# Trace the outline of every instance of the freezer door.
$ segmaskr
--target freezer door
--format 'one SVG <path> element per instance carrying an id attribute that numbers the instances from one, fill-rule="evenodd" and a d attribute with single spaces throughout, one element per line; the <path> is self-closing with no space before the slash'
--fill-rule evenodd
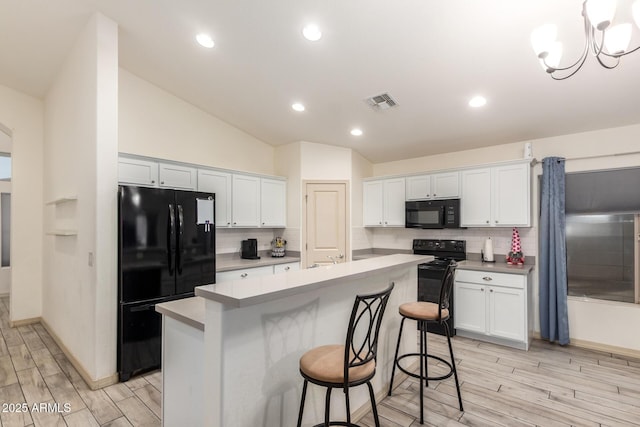
<path id="1" fill-rule="evenodd" d="M 215 199 L 213 194 L 194 192 L 176 191 L 176 200 L 177 236 L 176 271 L 177 276 L 176 285 L 176 295 L 193 292 L 195 287 L 203 285 L 215 283 L 215 224 L 203 224 L 203 218 L 198 218 L 197 199 L 212 199 L 214 207 L 213 218 L 215 218 Z"/>
<path id="2" fill-rule="evenodd" d="M 175 252 L 175 236 L 177 228 L 175 217 L 175 198 L 174 191 L 168 190 L 127 186 L 121 186 L 119 192 L 119 302 L 139 301 L 174 295 L 175 291 Z"/>
<path id="3" fill-rule="evenodd" d="M 145 302 L 120 305 L 118 339 L 118 369 L 120 381 L 126 381 L 133 375 L 159 368 L 161 363 L 161 342 L 162 314 L 155 312 L 155 304 L 169 300 L 167 299 L 160 299 Z"/>

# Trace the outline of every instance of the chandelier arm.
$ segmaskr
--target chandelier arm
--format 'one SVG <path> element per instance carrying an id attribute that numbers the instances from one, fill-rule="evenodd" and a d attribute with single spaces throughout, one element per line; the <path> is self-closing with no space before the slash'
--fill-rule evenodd
<path id="1" fill-rule="evenodd" d="M 577 68 L 569 74 L 563 77 L 558 77 L 554 76 L 555 71 L 562 71 L 568 69 L 572 67 L 561 69 L 557 69 L 550 73 L 550 75 L 553 79 L 558 81 L 567 79 L 571 77 L 577 73 L 582 67 L 586 60 L 586 58 L 589 56 L 584 52 L 581 61 Z"/>
<path id="2" fill-rule="evenodd" d="M 620 63 L 619 58 L 616 58 L 616 63 L 613 65 L 609 65 L 604 63 L 600 56 L 596 56 L 597 61 L 601 64 L 600 65 L 607 69 L 612 69 L 617 67 Z"/>
<path id="3" fill-rule="evenodd" d="M 638 46 L 633 49 L 620 54 L 610 54 L 603 51 L 602 54 L 603 55 L 608 56 L 606 57 L 618 58 L 622 57 L 637 51 L 640 50 L 640 46 Z"/>
<path id="4" fill-rule="evenodd" d="M 579 69 L 585 61 L 588 55 L 590 37 L 587 36 L 584 45 L 582 54 L 578 58 L 574 63 L 566 67 L 562 67 L 558 68 L 549 66 L 546 61 L 546 58 L 542 58 L 543 63 L 547 69 L 553 69 L 553 72 L 558 71 L 566 71 L 571 69 L 580 64 Z M 558 80 L 563 80 L 563 78 Z M 574 73 L 570 74 L 573 75 Z"/>

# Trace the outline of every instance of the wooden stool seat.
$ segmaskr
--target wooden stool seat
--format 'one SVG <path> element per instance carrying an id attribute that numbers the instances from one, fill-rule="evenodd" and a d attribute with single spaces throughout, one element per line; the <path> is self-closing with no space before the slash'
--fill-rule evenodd
<path id="1" fill-rule="evenodd" d="M 300 371 L 306 376 L 317 381 L 328 383 L 343 384 L 345 380 L 344 373 L 345 345 L 325 345 L 313 349 L 306 352 L 300 359 Z M 376 365 L 373 359 L 363 365 L 349 367 L 348 378 L 350 384 L 370 378 L 374 375 Z"/>
<path id="2" fill-rule="evenodd" d="M 399 313 L 403 316 L 416 320 L 429 320 L 436 321 L 440 320 L 440 316 L 444 319 L 448 318 L 449 314 L 449 309 L 443 309 L 440 311 L 438 304 L 430 302 L 417 301 L 419 302 L 411 302 L 403 304 L 399 307 Z"/>

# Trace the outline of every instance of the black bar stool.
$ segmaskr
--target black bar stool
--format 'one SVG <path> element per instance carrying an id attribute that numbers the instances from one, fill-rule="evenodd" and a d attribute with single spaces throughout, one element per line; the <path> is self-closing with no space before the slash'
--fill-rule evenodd
<path id="1" fill-rule="evenodd" d="M 391 292 L 394 286 L 393 282 L 387 289 L 379 293 L 356 296 L 348 327 L 345 345 L 328 345 L 317 347 L 306 352 L 300 359 L 300 372 L 304 379 L 302 394 L 297 426 L 301 426 L 308 381 L 327 388 L 325 400 L 325 421 L 316 426 L 358 426 L 351 421 L 349 398 L 349 388 L 364 384 L 368 386 L 372 409 L 376 427 L 380 427 L 374 393 L 370 380 L 375 376 L 378 337 L 382 318 Z M 347 421 L 330 421 L 330 396 L 333 388 L 341 388 L 345 395 Z"/>
<path id="2" fill-rule="evenodd" d="M 398 338 L 388 395 L 392 395 L 393 381 L 396 367 L 409 376 L 420 379 L 420 423 L 424 425 L 423 381 L 428 388 L 428 380 L 444 380 L 454 375 L 460 410 L 463 411 L 463 407 L 453 351 L 450 336 L 449 326 L 446 321 L 449 317 L 449 302 L 454 280 L 455 262 L 448 265 L 443 278 L 440 291 L 438 304 L 430 302 L 413 302 L 402 304 L 399 308 L 399 312 L 402 317 Z M 427 353 L 427 323 L 438 323 L 445 328 L 451 360 L 450 362 L 439 357 Z M 420 353 L 409 353 L 398 356 L 403 327 L 406 319 L 417 320 L 420 331 Z M 427 370 L 427 357 L 440 361 L 449 367 L 449 372 L 440 376 L 429 377 Z M 413 356 L 420 356 L 420 375 L 410 372 L 400 366 L 400 360 Z"/>

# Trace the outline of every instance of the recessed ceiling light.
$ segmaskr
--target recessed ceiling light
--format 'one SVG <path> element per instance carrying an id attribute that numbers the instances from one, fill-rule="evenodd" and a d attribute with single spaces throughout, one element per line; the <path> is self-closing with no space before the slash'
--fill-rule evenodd
<path id="1" fill-rule="evenodd" d="M 299 103 L 293 103 L 291 107 L 292 109 L 298 112 L 302 112 L 305 111 L 305 107 L 303 104 Z"/>
<path id="2" fill-rule="evenodd" d="M 311 41 L 315 41 L 319 40 L 322 36 L 322 34 L 319 28 L 316 24 L 307 24 L 303 29 L 303 35 L 307 40 Z"/>
<path id="3" fill-rule="evenodd" d="M 476 108 L 486 105 L 487 101 L 483 96 L 474 96 L 469 102 L 469 106 Z"/>
<path id="4" fill-rule="evenodd" d="M 213 48 L 215 44 L 212 38 L 207 34 L 201 33 L 196 36 L 196 39 L 199 44 L 204 47 L 209 48 Z"/>
<path id="5" fill-rule="evenodd" d="M 350 131 L 351 135 L 356 136 L 360 136 L 364 133 L 363 132 L 362 130 L 358 128 L 355 128 Z"/>

